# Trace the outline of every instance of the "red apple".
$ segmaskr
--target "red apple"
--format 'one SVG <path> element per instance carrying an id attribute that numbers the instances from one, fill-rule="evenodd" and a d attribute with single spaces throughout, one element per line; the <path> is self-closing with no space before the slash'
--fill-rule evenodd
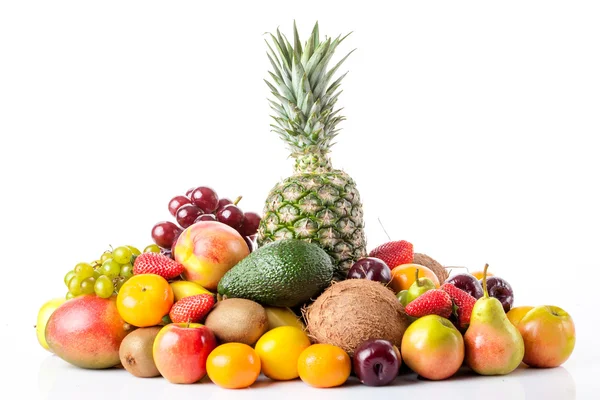
<path id="1" fill-rule="evenodd" d="M 173 253 L 176 261 L 184 266 L 184 276 L 185 280 L 194 282 L 211 291 L 216 291 L 219 282 L 225 273 L 250 253 L 248 246 L 242 236 L 234 229 L 222 223 L 214 221 L 199 221 L 184 230 L 173 247 Z"/>
<path id="2" fill-rule="evenodd" d="M 217 345 L 215 336 L 206 326 L 196 323 L 172 323 L 163 327 L 156 337 L 153 346 L 153 356 L 155 364 L 161 375 L 171 383 L 190 384 L 200 381 L 206 374 L 206 361 L 208 356 Z"/>
<path id="3" fill-rule="evenodd" d="M 564 310 L 555 306 L 538 306 L 528 311 L 518 323 L 517 327 L 522 335 L 525 346 L 525 351 L 523 362 L 529 366 L 533 367 L 546 368 L 556 367 L 564 363 L 570 356 L 574 349 L 576 339 L 574 322 L 569 314 Z"/>
<path id="4" fill-rule="evenodd" d="M 405 332 L 401 344 L 401 353 L 404 363 L 412 370 L 422 377 L 432 380 L 440 380 L 448 378 L 455 374 L 462 365 L 464 358 L 464 343 L 462 335 L 448 319 L 435 315 L 429 315 L 418 319 L 411 324 Z"/>

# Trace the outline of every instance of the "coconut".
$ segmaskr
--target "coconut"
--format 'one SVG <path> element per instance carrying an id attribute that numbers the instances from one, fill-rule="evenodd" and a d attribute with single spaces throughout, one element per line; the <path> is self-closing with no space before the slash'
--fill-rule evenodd
<path id="1" fill-rule="evenodd" d="M 440 283 L 441 284 L 445 282 L 448 279 L 449 275 L 448 271 L 438 262 L 429 256 L 425 254 L 421 253 L 414 253 L 413 263 L 417 264 L 422 265 L 430 269 L 437 276 Z"/>
<path id="2" fill-rule="evenodd" d="M 356 348 L 365 341 L 371 339 L 382 339 L 390 341 L 399 348 L 404 333 L 409 324 L 409 320 L 402 306 L 392 291 L 379 282 L 363 279 L 350 279 L 334 283 L 326 290 L 309 306 L 303 311 L 306 322 L 308 333 L 313 342 L 336 345 L 344 350 L 351 356 Z"/>

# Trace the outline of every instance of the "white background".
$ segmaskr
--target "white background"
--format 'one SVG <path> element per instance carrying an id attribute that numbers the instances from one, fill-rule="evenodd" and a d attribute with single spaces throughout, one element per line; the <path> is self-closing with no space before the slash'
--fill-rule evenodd
<path id="1" fill-rule="evenodd" d="M 578 340 L 574 355 L 561 370 L 536 372 L 522 379 L 526 388 L 543 387 L 562 373 L 568 374 L 579 398 L 590 398 L 598 371 L 596 282 L 598 278 L 600 232 L 598 135 L 600 131 L 600 5 L 593 1 L 414 2 L 268 1 L 239 2 L 77 1 L 4 1 L 0 2 L 0 168 L 2 180 L 0 203 L 3 284 L 0 292 L 2 377 L 41 398 L 69 398 L 70 394 L 35 382 L 48 380 L 46 363 L 57 363 L 38 346 L 32 326 L 41 303 L 66 293 L 62 278 L 77 262 L 94 260 L 110 245 L 131 244 L 142 248 L 151 242 L 150 229 L 155 222 L 169 218 L 167 200 L 192 186 L 209 185 L 228 198 L 243 195 L 242 208 L 259 212 L 270 187 L 293 171 L 283 143 L 270 130 L 264 33 L 279 28 L 290 37 L 294 18 L 304 38 L 318 19 L 322 33 L 331 36 L 353 32 L 339 49 L 339 56 L 357 47 L 342 69 L 349 71 L 339 103 L 347 117 L 331 155 L 334 164 L 354 177 L 363 198 L 369 250 L 387 240 L 378 218 L 394 240 L 404 239 L 444 264 L 479 269 L 485 264 L 513 285 L 517 305 L 555 304 L 567 310 L 576 321 Z M 78 371 L 78 378 L 111 387 L 111 376 Z M 471 379 L 443 385 L 446 395 L 467 393 Z M 113 381 L 132 379 L 141 391 L 146 387 L 123 373 Z"/>

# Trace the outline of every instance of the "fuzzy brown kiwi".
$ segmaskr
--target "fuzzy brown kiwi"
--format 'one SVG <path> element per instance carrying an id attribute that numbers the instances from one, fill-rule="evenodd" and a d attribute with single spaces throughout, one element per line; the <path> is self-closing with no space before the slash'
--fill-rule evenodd
<path id="1" fill-rule="evenodd" d="M 371 339 L 385 339 L 400 348 L 402 337 L 409 324 L 409 320 L 402 306 L 392 291 L 379 282 L 363 279 L 350 279 L 334 283 L 319 296 L 311 305 L 303 310 L 309 336 L 313 342 L 331 344 L 340 347 L 352 356 L 356 348 L 365 341 Z"/>
<path id="2" fill-rule="evenodd" d="M 160 375 L 153 358 L 153 346 L 154 340 L 162 327 L 160 326 L 138 328 L 127 335 L 121 343 L 119 351 L 120 360 L 123 367 L 134 376 L 143 378 L 156 377 Z"/>
<path id="3" fill-rule="evenodd" d="M 252 346 L 268 330 L 268 320 L 266 311 L 263 306 L 253 301 L 240 298 L 229 298 L 218 302 L 206 318 L 205 324 L 215 335 L 221 343 L 235 342 L 242 343 Z"/>
<path id="4" fill-rule="evenodd" d="M 434 259 L 427 255 L 422 253 L 414 253 L 413 263 L 417 264 L 422 265 L 430 269 L 438 278 L 441 285 L 448 279 L 449 275 L 448 271 L 438 262 Z"/>

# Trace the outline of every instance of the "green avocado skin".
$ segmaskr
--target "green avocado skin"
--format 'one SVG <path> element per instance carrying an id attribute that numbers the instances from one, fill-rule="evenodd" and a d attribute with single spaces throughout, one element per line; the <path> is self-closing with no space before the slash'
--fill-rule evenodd
<path id="1" fill-rule="evenodd" d="M 318 245 L 295 239 L 282 239 L 268 244 L 259 248 L 238 263 L 223 276 L 218 285 L 218 293 L 228 298 L 245 298 L 267 306 L 288 307 L 294 307 L 303 304 L 319 295 L 332 281 L 334 268 L 330 256 Z"/>

